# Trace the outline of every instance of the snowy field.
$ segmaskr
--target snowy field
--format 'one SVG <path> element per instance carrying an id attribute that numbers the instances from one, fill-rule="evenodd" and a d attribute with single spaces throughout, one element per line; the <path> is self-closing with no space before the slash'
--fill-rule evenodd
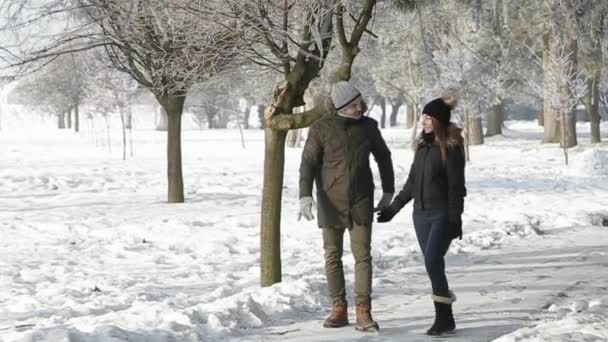
<path id="1" fill-rule="evenodd" d="M 123 161 L 117 144 L 111 153 L 93 144 L 91 138 L 66 131 L 40 129 L 0 131 L 0 342 L 29 342 L 322 341 L 437 341 L 423 335 L 434 319 L 429 285 L 411 222 L 411 203 L 390 224 L 374 225 L 373 239 L 374 279 L 373 312 L 382 329 L 378 334 L 361 334 L 350 327 L 328 331 L 320 326 L 329 309 L 320 232 L 314 223 L 297 221 L 299 148 L 287 149 L 282 222 L 283 282 L 270 288 L 259 289 L 259 213 L 262 177 L 263 133 L 258 130 L 245 131 L 245 150 L 237 130 L 213 131 L 185 131 L 182 138 L 186 204 L 166 204 L 165 133 L 148 130 L 134 130 L 134 158 Z M 485 145 L 472 147 L 467 172 L 468 195 L 465 207 L 463 240 L 453 243 L 446 260 L 450 285 L 459 298 L 454 307 L 458 330 L 448 341 L 608 341 L 608 144 L 588 145 L 588 125 L 579 124 L 579 146 L 570 150 L 570 165 L 566 168 L 562 151 L 555 145 L 540 145 L 541 129 L 532 122 L 507 122 L 506 136 L 487 139 Z M 398 128 L 383 130 L 393 152 L 398 189 L 404 184 L 412 157 L 407 130 Z M 352 288 L 354 262 L 348 250 L 344 256 L 350 303 L 354 303 Z M 602 125 L 603 140 L 608 142 L 608 125 Z M 349 312 L 353 323 L 354 312 L 352 304 Z"/>

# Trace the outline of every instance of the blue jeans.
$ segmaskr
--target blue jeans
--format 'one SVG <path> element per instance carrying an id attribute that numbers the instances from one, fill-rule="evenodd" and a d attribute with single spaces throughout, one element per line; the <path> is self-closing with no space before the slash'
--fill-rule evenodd
<path id="1" fill-rule="evenodd" d="M 445 297 L 449 297 L 449 288 L 447 279 L 445 273 L 445 266 L 444 257 L 450 245 L 452 239 L 450 238 L 448 226 L 448 213 L 444 210 L 432 210 L 414 209 L 413 218 L 416 234 L 422 252 L 424 256 L 426 270 L 430 278 L 434 295 Z"/>

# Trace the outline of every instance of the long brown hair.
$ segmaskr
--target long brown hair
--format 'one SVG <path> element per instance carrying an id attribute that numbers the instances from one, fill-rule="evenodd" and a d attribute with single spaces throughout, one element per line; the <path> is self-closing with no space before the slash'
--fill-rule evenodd
<path id="1" fill-rule="evenodd" d="M 435 142 L 439 145 L 443 161 L 447 161 L 447 151 L 448 147 L 456 146 L 460 146 L 464 145 L 464 140 L 462 136 L 462 129 L 452 123 L 446 126 L 433 117 L 431 118 L 433 125 L 433 132 L 435 136 Z M 423 147 L 427 143 L 424 139 L 424 129 L 418 137 L 417 147 L 419 148 Z"/>

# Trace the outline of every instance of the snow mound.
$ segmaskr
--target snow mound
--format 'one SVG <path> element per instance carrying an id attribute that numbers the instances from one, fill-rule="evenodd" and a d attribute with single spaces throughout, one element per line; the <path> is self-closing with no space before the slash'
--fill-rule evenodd
<path id="1" fill-rule="evenodd" d="M 526 216 L 524 221 L 518 221 L 498 223 L 498 227 L 467 233 L 467 226 L 464 224 L 463 240 L 455 240 L 452 244 L 451 251 L 456 254 L 461 253 L 467 253 L 490 249 L 500 246 L 509 238 L 527 238 L 536 236 L 540 236 L 544 234 L 540 227 L 541 223 L 540 217 Z"/>
<path id="2" fill-rule="evenodd" d="M 520 329 L 494 340 L 494 342 L 523 342 L 530 341 L 538 342 L 543 341 L 550 342 L 603 341 L 608 340 L 608 332 L 605 328 L 608 324 L 608 302 L 604 299 L 595 299 L 589 300 L 583 299 L 579 299 L 560 305 L 555 303 L 548 308 L 549 312 L 555 313 L 557 317 L 544 319 L 541 323 L 533 327 L 528 327 Z"/>
<path id="3" fill-rule="evenodd" d="M 603 176 L 608 177 L 608 151 L 596 149 L 590 149 L 573 156 L 569 166 L 569 171 L 570 175 L 587 177 L 592 176 Z"/>
<path id="4" fill-rule="evenodd" d="M 229 297 L 219 299 L 211 303 L 201 305 L 191 313 L 194 320 L 201 323 L 206 334 L 212 336 L 219 336 L 237 333 L 253 328 L 258 328 L 278 320 L 293 318 L 299 316 L 304 312 L 310 313 L 319 310 L 320 306 L 316 295 L 310 290 L 307 283 L 303 281 L 285 282 L 264 288 L 259 288 L 249 291 L 244 291 Z"/>

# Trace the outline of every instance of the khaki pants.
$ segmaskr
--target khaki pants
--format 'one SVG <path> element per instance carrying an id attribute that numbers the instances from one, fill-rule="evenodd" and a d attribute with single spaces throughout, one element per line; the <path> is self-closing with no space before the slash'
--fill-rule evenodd
<path id="1" fill-rule="evenodd" d="M 372 277 L 371 236 L 371 225 L 359 225 L 353 221 L 353 228 L 349 230 L 351 245 L 351 250 L 355 260 L 355 284 L 356 304 L 370 304 Z M 330 295 L 333 300 L 342 297 L 346 297 L 345 284 L 342 260 L 343 250 L 343 241 L 344 233 L 346 229 L 331 228 L 323 228 L 323 241 L 325 256 L 325 268 Z"/>

